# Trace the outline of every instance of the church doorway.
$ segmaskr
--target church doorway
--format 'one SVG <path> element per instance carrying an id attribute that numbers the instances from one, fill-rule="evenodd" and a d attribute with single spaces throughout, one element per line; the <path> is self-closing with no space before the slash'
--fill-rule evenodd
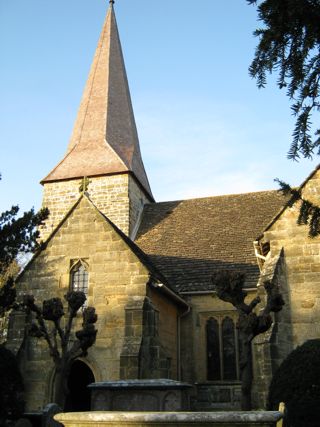
<path id="1" fill-rule="evenodd" d="M 95 381 L 93 373 L 87 364 L 79 360 L 77 360 L 72 363 L 68 380 L 68 385 L 69 393 L 67 397 L 64 410 L 67 412 L 74 412 L 89 411 L 91 406 L 90 397 L 90 391 L 87 386 Z"/>

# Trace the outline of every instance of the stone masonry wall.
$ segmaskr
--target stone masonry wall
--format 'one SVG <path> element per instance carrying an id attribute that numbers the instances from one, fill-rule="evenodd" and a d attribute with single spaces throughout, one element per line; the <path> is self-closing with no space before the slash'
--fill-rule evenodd
<path id="1" fill-rule="evenodd" d="M 160 368 L 160 374 L 162 370 L 162 373 L 159 378 L 169 378 L 177 380 L 178 376 L 177 345 L 178 345 L 177 326 L 178 310 L 176 305 L 170 300 L 161 294 L 159 291 L 149 288 L 148 293 L 153 305 L 159 314 L 158 329 L 159 339 L 161 343 L 161 352 L 162 360 L 159 362 L 163 364 Z M 165 376 L 168 365 L 170 369 L 169 375 Z"/>
<path id="2" fill-rule="evenodd" d="M 287 208 L 281 216 L 264 235 L 264 241 L 270 241 L 271 257 L 280 252 L 282 247 L 284 251 L 285 263 L 287 278 L 287 283 L 283 283 L 282 288 L 286 301 L 286 307 L 278 314 L 280 326 L 290 322 L 292 341 L 287 343 L 285 337 L 289 332 L 285 330 L 278 331 L 278 350 L 283 358 L 296 346 L 302 344 L 305 340 L 320 337 L 320 324 L 318 320 L 320 316 L 320 236 L 313 238 L 308 237 L 308 226 L 300 226 L 296 223 L 300 207 L 298 203 L 291 208 Z M 303 191 L 303 197 L 311 201 L 318 203 L 320 195 L 320 175 L 319 170 L 306 184 Z"/>
<path id="3" fill-rule="evenodd" d="M 228 316 L 236 321 L 238 316 L 236 311 L 231 304 L 225 302 L 219 299 L 216 294 L 202 294 L 188 296 L 187 302 L 192 306 L 192 310 L 189 315 L 183 317 L 181 323 L 182 347 L 181 351 L 182 355 L 182 380 L 188 382 L 203 382 L 207 381 L 207 365 L 206 322 L 211 317 L 224 317 Z M 254 289 L 248 295 L 246 302 L 250 302 L 251 299 L 256 296 L 256 290 Z"/>
<path id="4" fill-rule="evenodd" d="M 197 383 L 197 396 L 192 406 L 194 410 L 206 410 L 204 411 L 230 409 L 231 408 L 236 410 L 240 409 L 240 381 L 238 380 L 224 382 L 214 381 L 208 381 L 207 372 L 207 351 L 206 328 L 207 321 L 212 317 L 216 318 L 220 324 L 226 316 L 233 320 L 235 327 L 238 317 L 237 312 L 232 305 L 219 299 L 215 293 L 210 294 L 198 294 L 190 295 L 185 299 L 192 307 L 192 311 L 181 319 L 181 353 L 182 381 L 190 383 Z M 256 295 L 256 289 L 252 289 L 248 294 L 246 301 L 249 303 Z"/>
<path id="5" fill-rule="evenodd" d="M 284 255 L 283 250 L 279 253 L 272 257 L 269 255 L 263 267 L 259 281 L 260 285 L 258 289 L 258 293 L 265 306 L 266 302 L 266 293 L 263 284 L 266 281 L 272 281 L 275 287 L 279 289 L 284 300 L 285 304 L 280 312 L 272 315 L 273 319 L 273 323 L 270 329 L 266 333 L 258 335 L 254 340 L 253 345 L 254 354 L 256 363 L 253 365 L 255 381 L 253 387 L 252 395 L 253 403 L 256 408 L 265 408 L 267 403 L 268 390 L 273 374 L 287 354 L 293 349 L 292 338 L 292 330 L 290 314 L 290 306 L 288 296 L 287 280 Z"/>
<path id="6" fill-rule="evenodd" d="M 129 175 L 129 236 L 134 240 L 140 224 L 143 208 L 145 204 L 150 203 L 150 201 L 137 183 L 136 180 Z"/>
<path id="7" fill-rule="evenodd" d="M 88 186 L 87 192 L 89 196 L 98 209 L 103 213 L 123 231 L 126 235 L 131 235 L 136 226 L 136 222 L 139 220 L 144 204 L 149 202 L 149 201 L 134 179 L 130 174 L 119 174 L 115 175 L 88 178 L 90 182 Z M 44 186 L 42 206 L 49 208 L 50 214 L 44 226 L 40 229 L 41 233 L 41 239 L 45 240 L 64 217 L 79 197 L 80 193 L 79 189 L 83 179 L 75 179 L 71 180 L 45 183 Z"/>
<path id="8" fill-rule="evenodd" d="M 37 257 L 29 264 L 17 284 L 19 294 L 31 292 L 39 302 L 54 296 L 62 297 L 69 289 L 71 263 L 79 259 L 85 260 L 89 270 L 89 287 L 88 304 L 96 308 L 98 315 L 97 327 L 98 331 L 96 343 L 89 351 L 86 361 L 92 370 L 96 380 L 116 380 L 120 378 L 120 358 L 125 338 L 125 309 L 133 300 L 145 298 L 149 274 L 147 270 L 115 231 L 104 219 L 84 196 Z M 45 343 L 40 340 L 29 338 L 22 352 L 24 356 L 23 369 L 26 387 L 27 411 L 37 411 L 51 400 L 50 380 L 53 373 L 53 365 L 48 354 L 48 349 Z M 10 327 L 9 348 L 18 348 L 22 341 L 21 334 L 21 318 L 12 318 Z M 136 337 L 141 343 L 142 335 Z"/>
<path id="9" fill-rule="evenodd" d="M 297 219 L 299 214 L 300 206 L 297 202 L 293 207 L 287 208 L 263 235 L 262 242 L 270 242 L 270 251 L 266 263 L 276 260 L 282 252 L 281 270 L 275 272 L 275 280 L 286 303 L 280 312 L 275 314 L 274 318 L 275 322 L 264 343 L 260 338 L 256 343 L 256 350 L 261 363 L 255 368 L 262 369 L 259 375 L 261 380 L 255 389 L 255 397 L 259 398 L 260 402 L 265 401 L 272 376 L 277 368 L 284 359 L 294 348 L 307 340 L 320 337 L 320 326 L 319 322 L 320 314 L 320 237 L 312 238 L 308 237 L 308 226 L 297 226 Z M 303 191 L 303 197 L 317 204 L 320 196 L 320 174 L 318 170 L 314 175 L 305 185 Z"/>

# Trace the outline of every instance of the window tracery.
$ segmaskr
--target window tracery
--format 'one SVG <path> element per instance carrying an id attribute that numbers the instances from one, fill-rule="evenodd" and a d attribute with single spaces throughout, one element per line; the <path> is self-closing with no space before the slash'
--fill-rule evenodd
<path id="1" fill-rule="evenodd" d="M 70 271 L 70 290 L 73 291 L 80 291 L 84 292 L 87 297 L 88 295 L 88 284 L 89 278 L 88 267 L 86 263 L 82 260 L 78 260 L 77 262 L 73 263 L 73 264 Z"/>
<path id="2" fill-rule="evenodd" d="M 238 335 L 235 321 L 229 316 L 217 315 L 208 319 L 206 323 L 207 358 L 207 380 L 211 381 L 234 380 L 239 380 L 239 354 Z"/>

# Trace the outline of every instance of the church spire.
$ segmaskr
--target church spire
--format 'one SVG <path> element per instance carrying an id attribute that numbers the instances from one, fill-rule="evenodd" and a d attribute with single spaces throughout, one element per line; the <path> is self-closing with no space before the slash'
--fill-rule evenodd
<path id="1" fill-rule="evenodd" d="M 114 1 L 109 0 L 110 5 L 93 61 L 80 106 L 67 152 L 61 162 L 43 179 L 41 183 L 79 178 L 85 176 L 89 177 L 125 173 L 132 173 L 149 197 L 153 199 L 147 176 L 143 165 L 125 68 L 113 5 Z"/>

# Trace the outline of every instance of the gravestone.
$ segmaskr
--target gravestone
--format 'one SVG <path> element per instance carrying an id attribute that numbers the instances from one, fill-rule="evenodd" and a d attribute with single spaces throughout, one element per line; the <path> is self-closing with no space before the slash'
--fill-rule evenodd
<path id="1" fill-rule="evenodd" d="M 155 380 L 127 380 L 100 382 L 89 385 L 91 392 L 91 411 L 185 411 L 190 409 L 190 395 L 193 389 L 191 385 L 177 381 L 165 379 L 159 379 Z"/>

